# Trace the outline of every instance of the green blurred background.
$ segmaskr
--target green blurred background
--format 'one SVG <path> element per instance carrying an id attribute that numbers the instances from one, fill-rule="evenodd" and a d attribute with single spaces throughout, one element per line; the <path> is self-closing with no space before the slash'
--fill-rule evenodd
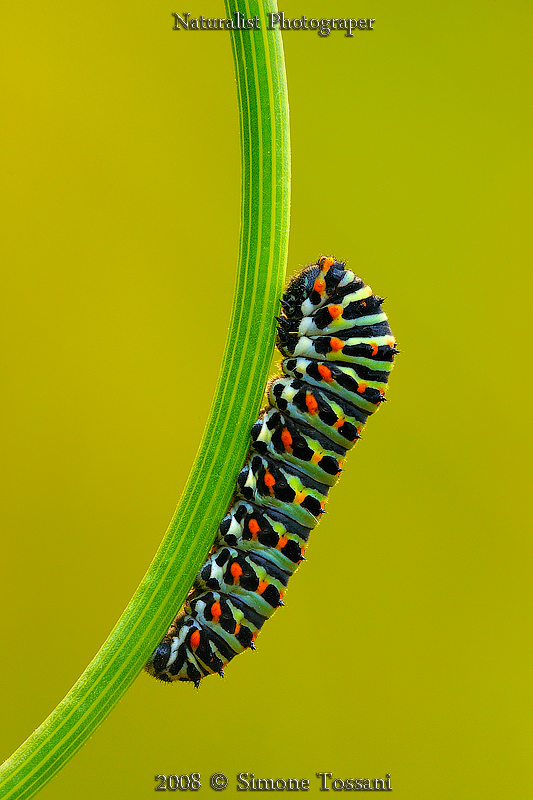
<path id="1" fill-rule="evenodd" d="M 530 491 L 529 334 L 531 267 L 531 4 L 526 2 L 350 3 L 290 2 L 281 5 L 287 16 L 375 17 L 375 31 L 353 36 L 295 31 L 284 34 L 292 128 L 293 178 L 290 271 L 326 252 L 344 259 L 387 301 L 386 308 L 401 349 L 386 403 L 353 454 L 282 609 L 262 632 L 257 650 L 233 661 L 223 682 L 213 676 L 197 692 L 187 685 L 164 686 L 143 674 L 86 746 L 42 793 L 41 798 L 151 798 L 157 773 L 223 773 L 254 772 L 256 777 L 311 778 L 311 793 L 318 793 L 317 770 L 342 778 L 377 778 L 390 772 L 395 793 L 408 799 L 531 797 Z M 2 216 L 2 538 L 0 672 L 0 761 L 11 753 L 60 701 L 103 642 L 137 586 L 168 524 L 194 457 L 214 390 L 230 313 L 238 240 L 240 182 L 237 103 L 229 33 L 172 31 L 172 12 L 224 16 L 223 3 L 171 4 L 96 0 L 85 7 L 51 1 L 44 9 L 3 2 L 1 161 L 4 187 Z"/>

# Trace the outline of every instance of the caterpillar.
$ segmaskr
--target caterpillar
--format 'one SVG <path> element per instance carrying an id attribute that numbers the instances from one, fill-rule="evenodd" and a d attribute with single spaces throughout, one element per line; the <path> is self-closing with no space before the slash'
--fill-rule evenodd
<path id="1" fill-rule="evenodd" d="M 220 523 L 214 545 L 199 572 L 185 604 L 145 667 L 147 672 L 163 682 L 190 681 L 197 687 L 204 676 L 215 673 L 222 676 L 224 667 L 236 655 L 251 647 L 263 624 L 282 603 L 288 580 L 301 563 L 310 532 L 320 520 L 329 491 L 338 479 L 347 450 L 355 444 L 367 419 L 381 404 L 397 350 L 386 315 L 381 308 L 382 300 L 354 273 L 332 257 L 322 257 L 292 278 L 283 296 L 281 316 L 277 317 L 277 346 L 284 358 L 281 364 L 282 373 L 267 384 L 268 402 L 251 430 L 251 447 L 244 466 L 238 475 L 232 505 Z"/>

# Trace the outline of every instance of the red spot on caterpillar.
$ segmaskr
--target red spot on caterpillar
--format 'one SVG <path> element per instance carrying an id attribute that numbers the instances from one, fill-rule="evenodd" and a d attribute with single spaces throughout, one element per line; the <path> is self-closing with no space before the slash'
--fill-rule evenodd
<path id="1" fill-rule="evenodd" d="M 257 521 L 253 518 L 249 520 L 248 524 L 248 528 L 253 537 L 255 538 L 260 531 L 261 529 Z"/>
<path id="2" fill-rule="evenodd" d="M 367 384 L 363 382 L 359 382 L 358 385 L 356 392 L 361 394 L 365 392 L 367 388 Z"/>
<path id="3" fill-rule="evenodd" d="M 344 343 L 343 341 L 337 338 L 331 338 L 330 341 L 330 346 L 333 352 L 334 351 L 339 351 L 343 349 Z"/>
<path id="4" fill-rule="evenodd" d="M 218 622 L 222 613 L 221 607 L 219 602 L 217 601 L 212 604 L 210 609 L 213 619 L 214 622 Z"/>
<path id="5" fill-rule="evenodd" d="M 239 579 L 243 572 L 241 566 L 236 562 L 235 562 L 231 565 L 230 570 L 230 572 L 234 580 L 234 583 L 238 583 Z"/>
<path id="6" fill-rule="evenodd" d="M 274 495 L 273 488 L 277 482 L 272 474 L 268 469 L 265 471 L 264 482 L 265 486 L 268 488 L 269 492 L 273 497 L 273 493 Z"/>
<path id="7" fill-rule="evenodd" d="M 333 320 L 334 320 L 342 316 L 343 312 L 343 308 L 342 305 L 330 305 L 329 307 L 328 305 L 328 310 Z"/>
<path id="8" fill-rule="evenodd" d="M 307 392 L 306 396 L 305 401 L 308 412 L 313 415 L 318 412 L 318 404 L 313 394 Z"/>
<path id="9" fill-rule="evenodd" d="M 366 304 L 367 305 L 365 301 L 362 301 L 361 306 L 365 308 L 366 308 Z"/>
<path id="10" fill-rule="evenodd" d="M 200 632 L 199 630 L 194 630 L 191 635 L 190 640 L 190 644 L 193 649 L 195 649 L 199 646 L 201 637 Z"/>
<path id="11" fill-rule="evenodd" d="M 326 365 L 318 363 L 317 367 L 318 371 L 324 381 L 330 383 L 334 381 L 331 371 Z"/>
<path id="12" fill-rule="evenodd" d="M 283 444 L 286 451 L 291 451 L 292 449 L 293 440 L 291 435 L 287 428 L 283 428 L 281 435 L 281 439 Z"/>
<path id="13" fill-rule="evenodd" d="M 370 342 L 369 344 L 372 348 L 372 356 L 373 356 L 377 355 L 378 351 L 378 347 L 377 343 L 373 342 Z"/>

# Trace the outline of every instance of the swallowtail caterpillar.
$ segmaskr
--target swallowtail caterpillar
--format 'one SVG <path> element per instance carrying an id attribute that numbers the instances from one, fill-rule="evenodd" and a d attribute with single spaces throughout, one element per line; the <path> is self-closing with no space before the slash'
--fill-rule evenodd
<path id="1" fill-rule="evenodd" d="M 320 520 L 330 488 L 338 479 L 347 450 L 355 444 L 368 417 L 382 404 L 396 350 L 388 320 L 381 306 L 383 300 L 372 293 L 370 287 L 333 257 L 323 257 L 291 279 L 281 301 L 282 311 L 278 321 L 278 348 L 282 354 L 281 373 L 267 385 L 268 404 L 251 430 L 251 446 L 245 465 L 238 475 L 232 505 L 220 524 L 214 545 L 199 572 L 185 604 L 147 664 L 146 671 L 163 682 L 189 681 L 198 686 L 201 678 L 213 673 L 223 674 L 223 668 L 235 656 L 253 645 L 262 626 L 281 603 L 289 579 L 303 559 L 310 532 Z"/>

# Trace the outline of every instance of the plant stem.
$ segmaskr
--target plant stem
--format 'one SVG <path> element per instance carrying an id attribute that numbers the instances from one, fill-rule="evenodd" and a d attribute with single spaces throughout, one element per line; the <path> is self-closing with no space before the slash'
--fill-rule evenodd
<path id="1" fill-rule="evenodd" d="M 237 279 L 229 333 L 215 395 L 199 451 L 179 505 L 153 561 L 136 592 L 108 639 L 66 697 L 43 723 L 0 768 L 0 797 L 20 800 L 32 797 L 58 772 L 96 730 L 140 672 L 186 596 L 213 541 L 217 525 L 227 508 L 249 444 L 249 431 L 261 401 L 273 349 L 277 303 L 281 294 L 288 246 L 290 171 L 288 105 L 281 37 L 279 31 L 267 31 L 267 12 L 276 10 L 272 2 L 249 0 L 238 8 L 248 18 L 259 17 L 261 30 L 231 31 L 231 37 L 236 71 L 240 116 L 242 179 L 240 244 Z M 226 12 L 229 19 L 237 12 L 235 0 L 226 0 Z"/>

